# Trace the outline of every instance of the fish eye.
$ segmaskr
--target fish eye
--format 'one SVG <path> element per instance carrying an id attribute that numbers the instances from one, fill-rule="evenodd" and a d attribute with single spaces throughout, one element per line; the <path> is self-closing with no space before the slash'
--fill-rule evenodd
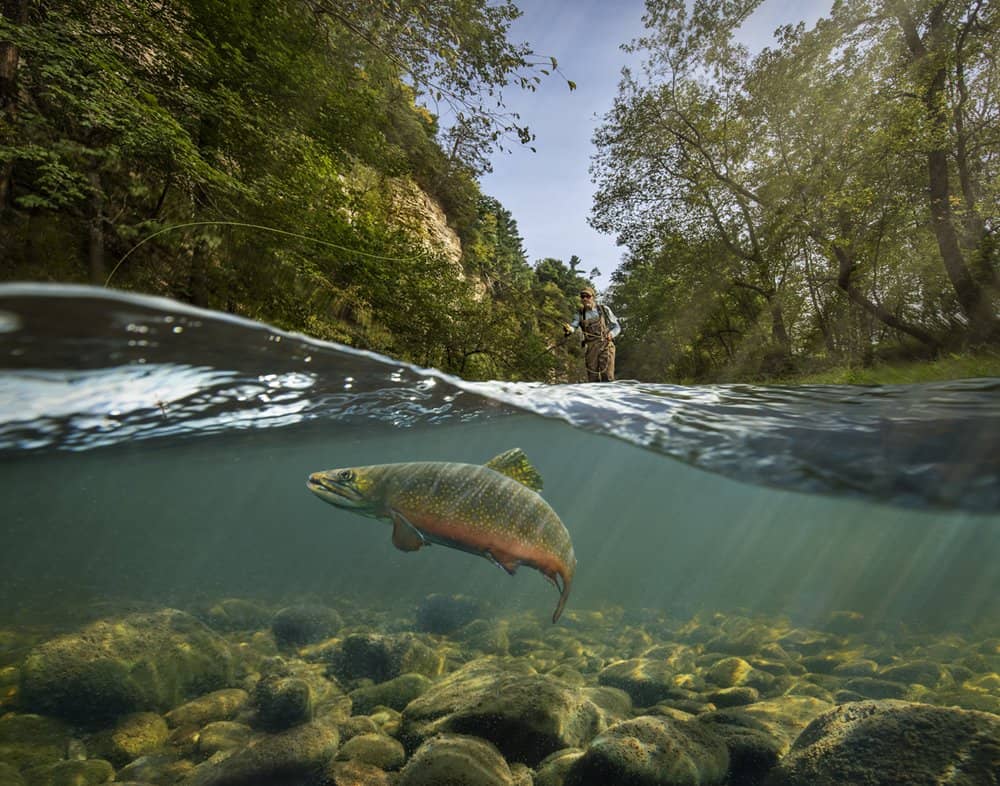
<path id="1" fill-rule="evenodd" d="M 353 480 L 354 476 L 354 472 L 349 469 L 345 469 L 338 472 L 337 479 L 341 481 L 349 481 Z"/>

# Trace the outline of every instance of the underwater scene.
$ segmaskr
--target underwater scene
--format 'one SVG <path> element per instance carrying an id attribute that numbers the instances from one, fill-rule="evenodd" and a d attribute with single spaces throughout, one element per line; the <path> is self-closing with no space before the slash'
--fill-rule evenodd
<path id="1" fill-rule="evenodd" d="M 0 786 L 120 783 L 195 786 L 363 786 L 491 786 L 919 784 L 1000 784 L 1000 379 L 979 379 L 909 386 L 676 386 L 629 381 L 591 385 L 473 382 L 171 301 L 85 287 L 3 284 L 0 297 Z"/>

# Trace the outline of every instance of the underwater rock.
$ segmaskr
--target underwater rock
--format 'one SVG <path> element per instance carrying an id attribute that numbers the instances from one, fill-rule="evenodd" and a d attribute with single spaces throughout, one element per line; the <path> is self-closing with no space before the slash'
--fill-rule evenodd
<path id="1" fill-rule="evenodd" d="M 421 674 L 404 674 L 384 682 L 359 688 L 349 693 L 353 706 L 354 712 L 362 715 L 371 712 L 376 706 L 383 706 L 402 711 L 412 701 L 424 693 L 433 684 L 429 678 Z"/>
<path id="2" fill-rule="evenodd" d="M 705 697 L 710 702 L 718 707 L 733 707 L 751 704 L 756 702 L 760 699 L 759 691 L 753 687 L 745 686 L 725 688 L 708 692 Z"/>
<path id="3" fill-rule="evenodd" d="M 825 653 L 821 653 L 803 657 L 800 662 L 803 667 L 810 673 L 817 674 L 832 674 L 838 666 L 842 665 L 845 661 L 845 657 L 839 654 Z"/>
<path id="4" fill-rule="evenodd" d="M 26 777 L 31 786 L 97 786 L 111 781 L 115 775 L 115 770 L 109 762 L 101 759 L 88 759 L 84 760 L 66 760 L 33 768 L 26 772 Z"/>
<path id="5" fill-rule="evenodd" d="M 337 752 L 339 738 L 336 729 L 319 723 L 307 723 L 285 731 L 260 737 L 226 758 L 212 759 L 200 765 L 182 782 L 183 786 L 257 786 L 264 783 L 288 783 L 307 778 L 319 772 Z"/>
<path id="6" fill-rule="evenodd" d="M 461 595 L 432 594 L 425 597 L 419 604 L 416 611 L 416 627 L 418 631 L 441 635 L 448 634 L 482 615 L 481 603 L 473 598 Z"/>
<path id="7" fill-rule="evenodd" d="M 646 786 L 708 786 L 725 783 L 729 764 L 729 752 L 723 740 L 708 727 L 696 721 L 679 722 L 663 717 L 642 716 L 612 726 L 592 740 L 581 757 L 572 764 L 565 780 L 565 786 L 603 786 L 614 783 L 634 783 Z"/>
<path id="8" fill-rule="evenodd" d="M 819 654 L 836 650 L 836 642 L 832 636 L 812 630 L 801 628 L 796 628 L 789 631 L 777 639 L 776 644 L 785 650 L 797 652 L 805 656 Z M 762 649 L 761 654 L 766 654 Z"/>
<path id="9" fill-rule="evenodd" d="M 753 670 L 752 665 L 740 657 L 727 657 L 713 663 L 704 673 L 707 680 L 723 688 L 735 687 L 744 683 Z"/>
<path id="10" fill-rule="evenodd" d="M 842 662 L 835 666 L 832 673 L 837 676 L 845 678 L 856 677 L 870 677 L 875 675 L 878 669 L 878 664 L 873 660 L 863 658 L 859 658 Z"/>
<path id="11" fill-rule="evenodd" d="M 568 773 L 572 766 L 583 754 L 583 749 L 571 748 L 558 751 L 545 758 L 537 767 L 533 780 L 533 786 L 563 786 Z"/>
<path id="12" fill-rule="evenodd" d="M 379 727 L 371 717 L 360 715 L 356 715 L 348 718 L 343 722 L 338 727 L 342 743 L 347 740 L 360 734 L 369 733 L 379 733 Z"/>
<path id="13" fill-rule="evenodd" d="M 905 697 L 907 693 L 907 686 L 899 683 L 877 678 L 858 677 L 847 680 L 843 683 L 843 689 L 860 695 L 867 699 L 900 699 Z"/>
<path id="14" fill-rule="evenodd" d="M 226 598 L 211 606 L 201 615 L 210 626 L 214 629 L 227 632 L 236 631 L 252 631 L 266 628 L 272 619 L 272 612 L 260 604 L 249 600 L 238 598 Z"/>
<path id="15" fill-rule="evenodd" d="M 867 625 L 864 615 L 856 611 L 844 610 L 830 612 L 822 626 L 824 629 L 836 635 L 848 635 L 862 632 L 866 629 Z"/>
<path id="16" fill-rule="evenodd" d="M 314 713 L 312 689 L 306 681 L 297 677 L 271 674 L 262 677 L 255 687 L 253 700 L 256 708 L 255 722 L 258 727 L 270 731 L 281 731 L 312 720 Z"/>
<path id="17" fill-rule="evenodd" d="M 109 760 L 117 767 L 121 767 L 141 756 L 156 751 L 166 743 L 169 736 L 167 724 L 163 717 L 155 713 L 140 712 L 130 714 L 119 718 L 113 729 L 106 733 L 102 733 L 95 747 L 100 756 Z"/>
<path id="18" fill-rule="evenodd" d="M 237 688 L 226 688 L 202 695 L 177 707 L 166 713 L 165 718 L 169 726 L 173 728 L 184 726 L 202 726 L 212 721 L 231 720 L 248 705 L 250 698 L 247 691 Z"/>
<path id="19" fill-rule="evenodd" d="M 406 755 L 403 745 L 397 740 L 387 735 L 376 733 L 368 733 L 356 736 L 341 745 L 336 757 L 340 760 L 354 760 L 375 766 L 382 770 L 393 770 L 401 768 L 406 760 Z"/>
<path id="20" fill-rule="evenodd" d="M 279 646 L 283 648 L 295 648 L 321 641 L 333 636 L 341 629 L 343 622 L 338 612 L 331 608 L 316 604 L 288 606 L 276 612 L 271 622 L 271 629 Z"/>
<path id="21" fill-rule="evenodd" d="M 97 724 L 107 722 L 122 714 L 144 710 L 165 711 L 193 695 L 227 685 L 233 678 L 233 660 L 228 644 L 201 622 L 184 612 L 167 609 L 158 612 L 132 615 L 119 620 L 104 620 L 93 623 L 77 633 L 57 637 L 34 648 L 25 659 L 22 670 L 21 701 L 25 708 L 84 724 Z"/>
<path id="22" fill-rule="evenodd" d="M 24 769 L 57 761 L 64 758 L 70 738 L 69 731 L 65 725 L 56 719 L 33 714 L 10 714 L 0 717 L 0 761 L 20 769 Z"/>
<path id="23" fill-rule="evenodd" d="M 950 680 L 950 675 L 946 669 L 937 663 L 927 660 L 916 660 L 887 667 L 877 675 L 879 679 L 905 684 L 918 684 L 930 688 L 935 688 Z"/>
<path id="24" fill-rule="evenodd" d="M 329 763 L 324 770 L 320 782 L 324 786 L 392 786 L 393 782 L 390 775 L 383 770 L 373 765 L 358 761 L 349 760 L 349 761 L 336 760 Z"/>
<path id="25" fill-rule="evenodd" d="M 177 752 L 170 749 L 143 756 L 135 760 L 118 771 L 115 777 L 115 782 L 132 782 L 156 784 L 173 784 L 191 773 L 194 768 L 193 763 L 180 757 Z"/>
<path id="26" fill-rule="evenodd" d="M 612 663 L 601 670 L 598 675 L 599 684 L 621 689 L 628 693 L 636 705 L 643 707 L 651 706 L 674 695 L 678 685 L 676 678 L 679 672 L 666 661 L 642 658 L 638 658 Z"/>
<path id="27" fill-rule="evenodd" d="M 464 786 L 515 786 L 514 778 L 506 761 L 496 748 L 486 741 L 468 736 L 453 734 L 442 734 L 429 739 L 423 743 L 403 769 L 397 786 L 445 786 L 449 784 L 460 784 Z"/>
<path id="28" fill-rule="evenodd" d="M 451 638 L 462 644 L 465 649 L 485 654 L 506 655 L 510 650 L 510 640 L 506 626 L 497 621 L 475 620 L 453 632 Z"/>
<path id="29" fill-rule="evenodd" d="M 765 722 L 749 714 L 736 711 L 723 710 L 702 714 L 697 720 L 706 724 L 724 741 L 729 753 L 729 775 L 732 782 L 756 784 L 777 764 L 787 745 L 773 735 Z"/>
<path id="30" fill-rule="evenodd" d="M 554 751 L 569 747 L 580 747 L 607 725 L 605 713 L 583 693 L 547 676 L 531 673 L 525 666 L 517 667 L 515 662 L 499 662 L 492 659 L 474 661 L 435 684 L 428 691 L 408 705 L 403 712 L 400 738 L 409 749 L 437 733 L 446 732 L 474 735 L 492 742 L 508 760 L 534 765 Z"/>
<path id="31" fill-rule="evenodd" d="M 250 741 L 254 733 L 251 727 L 245 724 L 232 721 L 216 721 L 206 725 L 199 733 L 197 739 L 197 752 L 206 758 L 220 752 L 228 753 L 240 749 Z"/>
<path id="32" fill-rule="evenodd" d="M 372 634 L 351 634 L 322 655 L 328 664 L 328 673 L 343 681 L 349 682 L 361 679 L 369 679 L 376 683 L 381 683 L 407 672 L 419 673 L 429 677 L 439 676 L 444 666 L 443 656 L 414 636 L 407 634 L 389 636 Z"/>
<path id="33" fill-rule="evenodd" d="M 841 705 L 814 720 L 800 735 L 789 752 L 771 773 L 767 781 L 768 786 L 832 786 L 836 784 L 863 783 L 872 786 L 914 786 L 932 783 L 953 786 L 973 786 L 996 783 L 1000 733 L 1000 717 L 979 712 L 889 700 L 880 702 L 870 701 Z"/>

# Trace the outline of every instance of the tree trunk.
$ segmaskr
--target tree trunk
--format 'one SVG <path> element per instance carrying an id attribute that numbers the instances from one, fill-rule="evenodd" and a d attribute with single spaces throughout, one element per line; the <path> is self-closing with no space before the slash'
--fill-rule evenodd
<path id="1" fill-rule="evenodd" d="M 905 10 L 899 14 L 899 19 L 913 62 L 922 72 L 923 102 L 936 144 L 927 154 L 928 194 L 932 228 L 946 273 L 956 293 L 958 303 L 969 323 L 968 336 L 973 343 L 1000 340 L 1000 322 L 994 314 L 989 292 L 974 279 L 964 257 L 951 206 L 951 190 L 949 166 L 949 153 L 944 140 L 953 140 L 947 101 L 947 72 L 945 67 L 931 63 L 932 56 L 945 46 L 946 28 L 944 2 L 932 8 L 927 20 L 928 30 L 922 39 L 914 21 Z"/>
<path id="2" fill-rule="evenodd" d="M 928 332 L 918 327 L 905 322 L 879 304 L 872 302 L 853 284 L 852 277 L 856 267 L 852 254 L 841 246 L 833 245 L 833 251 L 838 263 L 838 285 L 847 295 L 850 300 L 891 328 L 911 336 L 927 346 L 935 349 L 940 346 L 938 340 Z"/>
<path id="3" fill-rule="evenodd" d="M 20 60 L 20 53 L 18 47 L 12 43 L 0 41 L 0 144 L 12 144 L 18 111 L 18 92 L 17 73 Z M 2 0 L 0 7 L 4 20 L 13 24 L 22 25 L 27 22 L 28 0 Z M 13 161 L 5 161 L 0 167 L 0 211 L 8 208 L 13 200 Z"/>

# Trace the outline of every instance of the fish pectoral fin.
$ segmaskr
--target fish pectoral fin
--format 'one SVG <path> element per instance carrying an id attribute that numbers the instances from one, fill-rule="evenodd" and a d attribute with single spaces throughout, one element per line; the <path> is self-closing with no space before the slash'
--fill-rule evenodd
<path id="1" fill-rule="evenodd" d="M 391 511 L 391 517 L 393 525 L 392 542 L 397 549 L 404 551 L 415 551 L 428 544 L 428 542 L 416 527 L 409 522 L 399 511 Z"/>
<path id="2" fill-rule="evenodd" d="M 518 560 L 502 555 L 496 556 L 492 551 L 485 551 L 484 556 L 499 568 L 505 571 L 510 575 L 514 575 L 520 563 Z"/>

